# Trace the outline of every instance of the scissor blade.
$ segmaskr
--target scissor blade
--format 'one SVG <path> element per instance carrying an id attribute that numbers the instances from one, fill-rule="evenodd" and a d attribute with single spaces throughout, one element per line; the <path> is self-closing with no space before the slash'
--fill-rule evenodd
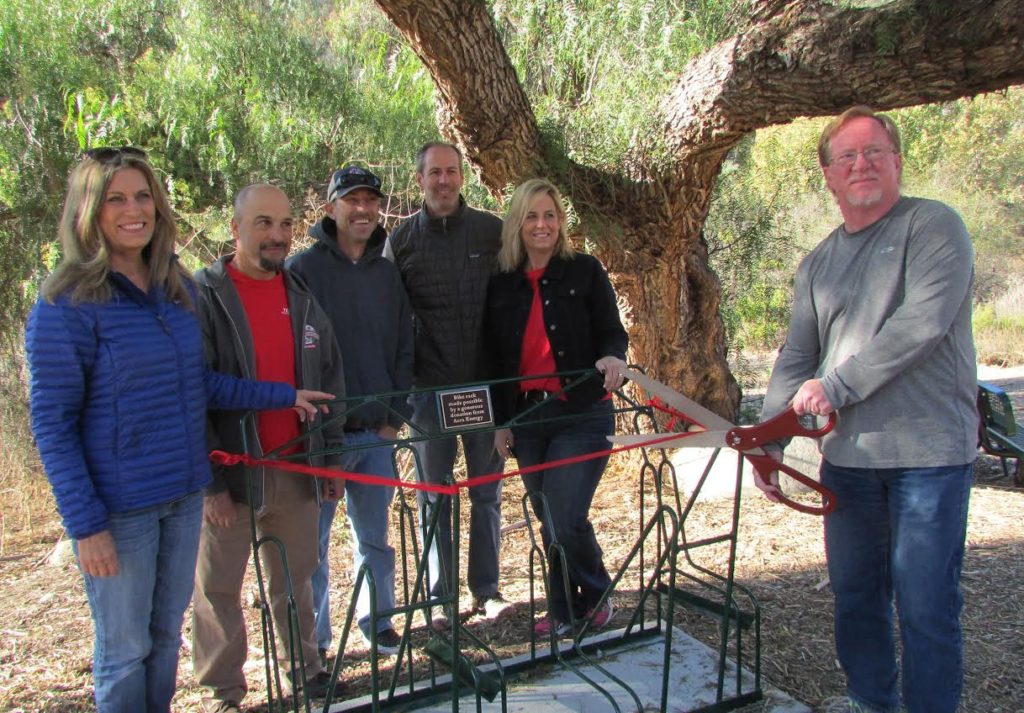
<path id="1" fill-rule="evenodd" d="M 712 431 L 704 432 L 680 433 L 677 434 L 669 433 L 636 434 L 612 435 L 607 437 L 611 443 L 631 446 L 648 444 L 652 448 L 706 447 L 719 448 L 726 446 L 724 432 Z"/>
<path id="2" fill-rule="evenodd" d="M 624 375 L 647 391 L 651 395 L 657 397 L 673 408 L 678 410 L 697 423 L 710 431 L 727 430 L 734 427 L 734 424 L 664 384 L 636 370 L 626 369 Z"/>

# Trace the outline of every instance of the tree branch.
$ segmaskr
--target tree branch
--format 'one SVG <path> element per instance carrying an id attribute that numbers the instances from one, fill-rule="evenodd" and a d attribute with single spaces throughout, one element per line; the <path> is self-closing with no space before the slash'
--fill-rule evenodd
<path id="1" fill-rule="evenodd" d="M 376 0 L 377 4 L 403 34 L 429 71 L 436 88 L 438 123 L 448 139 L 460 145 L 488 188 L 495 194 L 526 176 L 542 173 L 543 160 L 542 141 L 534 113 L 501 41 L 486 3 L 479 0 Z"/>
<path id="2" fill-rule="evenodd" d="M 765 2 L 770 19 L 752 24 L 745 33 L 721 43 L 689 64 L 662 105 L 668 142 L 677 160 L 686 161 L 710 153 L 720 157 L 747 132 L 802 116 L 832 115 L 858 102 L 885 109 L 953 99 L 1024 83 L 1024 5 L 1018 0 L 962 0 L 953 4 L 931 0 L 903 0 L 873 9 L 840 10 L 809 0 L 797 3 Z"/>

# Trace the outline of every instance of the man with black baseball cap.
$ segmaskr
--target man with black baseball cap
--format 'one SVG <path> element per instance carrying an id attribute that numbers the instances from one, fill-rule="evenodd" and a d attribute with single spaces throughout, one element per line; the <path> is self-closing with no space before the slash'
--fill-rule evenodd
<path id="1" fill-rule="evenodd" d="M 354 396 L 410 390 L 413 366 L 413 316 L 396 266 L 381 255 L 386 233 L 378 223 L 382 193 L 380 179 L 366 168 L 350 165 L 335 171 L 328 185 L 326 215 L 308 231 L 316 241 L 313 246 L 291 258 L 287 266 L 304 280 L 330 319 L 342 354 L 347 395 Z M 353 576 L 365 561 L 374 577 L 377 611 L 395 607 L 395 553 L 388 541 L 388 516 L 394 488 L 350 482 L 334 486 L 343 487 L 352 536 Z M 347 410 L 344 445 L 362 447 L 342 454 L 342 470 L 395 478 L 392 442 L 404 421 L 376 400 Z M 313 577 L 318 646 L 324 656 L 332 640 L 329 610 L 327 548 L 337 502 L 323 502 L 319 522 L 319 566 Z M 387 615 L 370 621 L 369 589 L 364 583 L 357 600 L 357 621 L 367 642 L 375 630 L 379 652 L 397 654 L 400 638 Z M 409 408 L 404 397 L 395 397 L 389 405 L 396 412 L 408 416 Z"/>

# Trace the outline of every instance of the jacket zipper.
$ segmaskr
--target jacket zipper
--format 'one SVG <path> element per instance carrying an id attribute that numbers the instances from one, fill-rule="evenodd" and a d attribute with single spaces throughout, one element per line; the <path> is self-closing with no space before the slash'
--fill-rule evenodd
<path id="1" fill-rule="evenodd" d="M 211 289 L 213 292 L 232 329 L 235 341 L 239 348 L 239 353 L 245 357 L 246 353 L 237 324 L 222 298 L 218 289 Z M 265 468 L 262 464 L 259 468 L 260 480 L 260 502 L 254 513 L 258 516 L 265 508 Z M 245 378 L 255 381 L 255 376 L 250 368 L 249 359 L 241 358 Z M 259 450 L 258 456 L 262 458 L 263 450 L 256 426 L 256 418 L 252 419 L 254 433 L 253 438 Z"/>

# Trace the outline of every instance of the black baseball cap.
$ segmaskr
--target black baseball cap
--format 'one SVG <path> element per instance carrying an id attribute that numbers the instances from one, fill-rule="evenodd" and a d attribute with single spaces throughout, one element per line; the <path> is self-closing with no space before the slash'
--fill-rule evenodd
<path id="1" fill-rule="evenodd" d="M 327 194 L 327 202 L 332 202 L 356 189 L 365 188 L 373 191 L 379 196 L 383 196 L 380 178 L 368 170 L 358 166 L 347 166 L 334 172 L 330 181 Z"/>

